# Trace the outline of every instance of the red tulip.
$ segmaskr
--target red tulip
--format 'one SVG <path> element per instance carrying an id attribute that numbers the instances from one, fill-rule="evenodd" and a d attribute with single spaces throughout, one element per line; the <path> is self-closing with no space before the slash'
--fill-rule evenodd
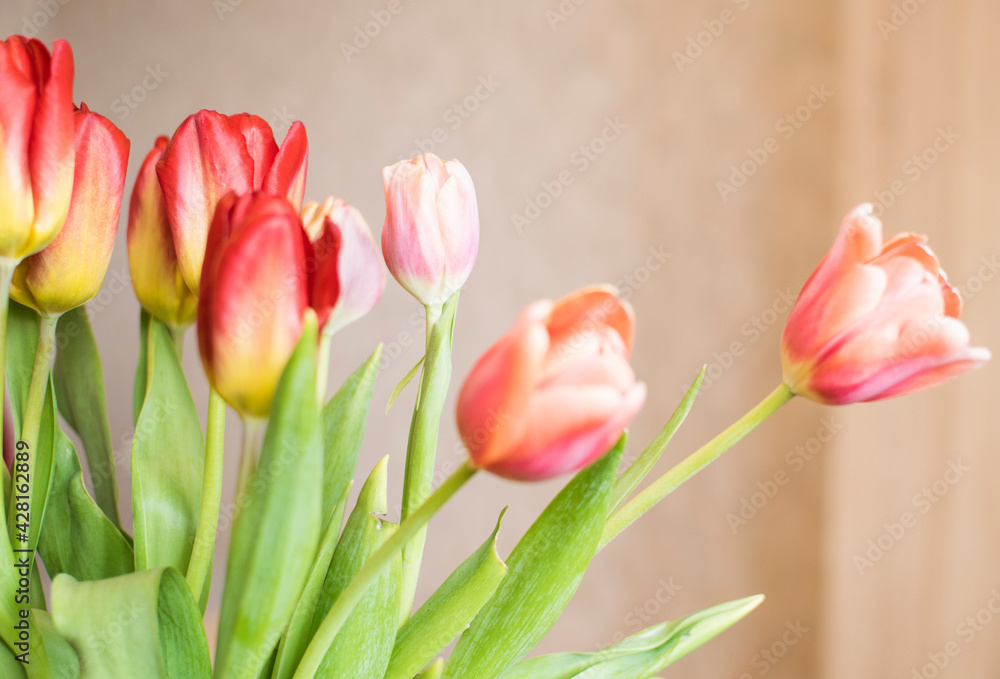
<path id="1" fill-rule="evenodd" d="M 457 400 L 458 428 L 476 466 L 515 480 L 540 480 L 576 470 L 598 458 L 611 447 L 645 402 L 646 387 L 637 381 L 628 361 L 635 326 L 633 310 L 610 286 L 595 286 L 577 291 L 557 301 L 537 301 L 522 312 L 511 329 L 480 358 L 467 377 Z"/>
<path id="2" fill-rule="evenodd" d="M 219 394 L 243 416 L 266 417 L 280 376 L 300 337 L 309 297 L 306 257 L 310 246 L 296 211 L 286 199 L 257 192 L 237 197 L 234 193 L 226 194 L 219 203 L 208 237 L 199 298 L 197 330 L 202 361 L 210 382 Z"/>
<path id="3" fill-rule="evenodd" d="M 197 296 L 187 285 L 181 272 L 166 212 L 166 205 L 156 172 L 156 165 L 162 157 L 168 143 L 167 136 L 160 136 L 144 160 L 136 179 L 131 198 L 127 234 L 128 257 L 131 280 L 137 298 L 147 311 L 162 322 L 174 328 L 185 326 L 194 320 L 197 308 Z"/>
<path id="4" fill-rule="evenodd" d="M 991 355 L 987 349 L 969 346 L 969 331 L 959 319 L 962 303 L 956 290 L 951 287 L 933 252 L 926 245 L 926 237 L 905 233 L 882 242 L 882 224 L 872 213 L 872 205 L 861 205 L 846 217 L 834 246 L 804 286 L 792 310 L 782 340 L 783 379 L 793 392 L 823 403 L 842 404 L 888 398 L 933 385 L 983 364 Z"/>
<path id="5" fill-rule="evenodd" d="M 228 116 L 212 111 L 203 110 L 188 117 L 178 128 L 157 165 L 157 173 L 164 198 L 178 263 L 187 287 L 198 294 L 208 230 L 220 199 L 231 190 L 240 195 L 260 191 L 285 198 L 300 210 L 304 192 L 308 151 L 305 130 L 300 122 L 293 123 L 279 149 L 271 129 L 263 119 L 247 114 Z"/>
<path id="6" fill-rule="evenodd" d="M 74 179 L 74 145 L 75 133 L 72 89 L 74 70 L 73 57 L 69 44 L 63 40 L 54 41 L 52 55 L 40 41 L 14 36 L 0 43 L 0 257 L 15 262 L 40 250 L 53 240 L 65 222 L 69 209 Z"/>
<path id="7" fill-rule="evenodd" d="M 433 154 L 428 153 L 383 169 L 386 210 L 386 216 L 381 238 L 383 254 L 388 268 L 401 286 L 426 306 L 442 304 L 464 285 L 476 261 L 479 243 L 479 218 L 474 186 L 466 169 L 456 160 L 445 162 Z"/>
<path id="8" fill-rule="evenodd" d="M 85 105 L 75 112 L 75 175 L 70 206 L 65 224 L 51 243 L 39 252 L 22 261 L 15 271 L 11 292 L 12 298 L 47 315 L 56 316 L 85 303 L 98 293 L 109 264 L 117 232 L 130 144 L 124 134 L 106 118 L 90 111 Z"/>
<path id="9" fill-rule="evenodd" d="M 302 213 L 303 223 L 313 245 L 313 253 L 309 268 L 313 271 L 312 306 L 316 311 L 320 325 L 328 336 L 368 313 L 379 299 L 385 287 L 385 274 L 379 253 L 367 224 L 357 209 L 338 198 L 329 197 L 322 204 L 311 202 L 305 206 Z"/>

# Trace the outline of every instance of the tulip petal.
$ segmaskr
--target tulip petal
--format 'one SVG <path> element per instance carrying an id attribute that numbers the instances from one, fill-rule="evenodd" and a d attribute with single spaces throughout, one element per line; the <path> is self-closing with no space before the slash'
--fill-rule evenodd
<path id="1" fill-rule="evenodd" d="M 265 177 L 262 188 L 266 193 L 286 197 L 296 210 L 300 210 L 304 198 L 308 160 L 308 144 L 305 128 L 301 122 L 297 121 L 292 124 Z"/>
<path id="2" fill-rule="evenodd" d="M 34 211 L 28 155 L 37 91 L 34 83 L 18 64 L 16 55 L 20 52 L 22 60 L 26 58 L 25 49 L 15 36 L 6 43 L 0 43 L 0 101 L 4 102 L 0 109 L 0 222 L 4 226 L 0 231 L 0 255 L 11 258 L 20 258 L 23 244 L 30 238 L 34 219 Z"/>

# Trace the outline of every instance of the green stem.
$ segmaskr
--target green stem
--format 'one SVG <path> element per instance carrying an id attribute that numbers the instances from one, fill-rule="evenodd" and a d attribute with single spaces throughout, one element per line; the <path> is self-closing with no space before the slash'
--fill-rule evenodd
<path id="1" fill-rule="evenodd" d="M 10 287 L 16 262 L 9 260 L 0 260 L 0 405 L 5 404 L 6 384 L 6 343 Z M 13 551 L 9 540 L 0 540 L 0 550 L 2 550 L 2 564 L 6 567 L 13 568 Z M 6 510 L 6 499 L 0 489 L 0 525 L 7 525 Z M 2 449 L 4 420 L 3 413 L 0 413 L 0 447 Z"/>
<path id="2" fill-rule="evenodd" d="M 426 307 L 427 331 L 426 352 L 410 428 L 405 465 L 401 517 L 404 522 L 428 497 L 432 489 L 439 425 L 451 377 L 451 356 L 452 328 L 458 300 L 458 292 L 444 306 L 432 305 Z M 412 611 L 426 537 L 426 527 L 414 532 L 413 539 L 403 548 L 400 599 L 400 626 L 408 619 Z"/>
<path id="3" fill-rule="evenodd" d="M 318 350 L 317 361 L 317 375 L 316 380 L 317 400 L 321 410 L 325 404 L 327 386 L 329 377 L 330 357 L 332 334 L 324 332 L 321 336 Z"/>
<path id="4" fill-rule="evenodd" d="M 236 500 L 238 507 L 242 505 L 249 490 L 249 486 L 256 471 L 263 440 L 263 435 L 267 425 L 267 419 L 261 418 L 246 417 L 243 421 L 243 440 L 239 467 Z"/>
<path id="5" fill-rule="evenodd" d="M 632 523 L 648 511 L 678 487 L 716 459 L 777 410 L 795 395 L 783 382 L 749 412 L 691 455 L 648 486 L 620 509 L 607 519 L 599 546 L 600 550 Z"/>
<path id="6" fill-rule="evenodd" d="M 221 502 L 223 475 L 225 417 L 226 413 L 225 403 L 217 392 L 210 388 L 206 430 L 205 466 L 198 522 L 192 553 L 186 575 L 186 579 L 196 601 L 200 601 L 207 577 L 213 561 L 216 535 Z"/>
<path id="7" fill-rule="evenodd" d="M 292 679 L 312 679 L 341 628 L 370 586 L 400 549 L 422 530 L 433 516 L 478 470 L 468 460 L 447 479 L 413 512 L 369 559 L 340 595 L 321 623 L 303 656 Z"/>

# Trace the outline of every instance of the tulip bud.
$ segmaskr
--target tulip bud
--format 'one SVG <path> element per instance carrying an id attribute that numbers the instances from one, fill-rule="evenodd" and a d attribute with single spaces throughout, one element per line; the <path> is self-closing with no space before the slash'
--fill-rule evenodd
<path id="1" fill-rule="evenodd" d="M 468 375 L 458 397 L 457 412 L 458 429 L 475 465 L 514 480 L 542 480 L 580 469 L 607 452 L 641 408 L 647 395 L 645 385 L 637 381 L 628 361 L 634 332 L 634 313 L 611 286 L 586 287 L 555 302 L 543 301 L 530 305 L 520 314 L 513 327 L 480 358 Z"/>
<path id="2" fill-rule="evenodd" d="M 275 142 L 271 128 L 262 118 L 247 114 L 228 116 L 212 111 L 203 110 L 188 117 L 178 128 L 157 165 L 157 173 L 164 198 L 178 263 L 187 287 L 198 294 L 208 230 L 221 197 L 232 190 L 239 195 L 262 190 L 266 193 L 286 198 L 299 210 L 304 192 L 307 161 L 307 144 L 305 130 L 300 122 L 293 123 L 280 148 Z"/>
<path id="3" fill-rule="evenodd" d="M 233 192 L 221 198 L 208 235 L 198 305 L 197 331 L 202 362 L 211 384 L 228 403 L 244 416 L 259 418 L 266 417 L 281 374 L 300 337 L 309 295 L 306 259 L 309 243 L 296 210 L 286 199 L 258 192 L 237 197 Z"/>
<path id="4" fill-rule="evenodd" d="M 311 302 L 326 335 L 331 335 L 369 312 L 381 296 L 385 286 L 385 274 L 379 253 L 369 228 L 358 210 L 340 199 L 329 196 L 322 204 L 314 202 L 307 203 L 302 212 L 303 223 L 313 247 L 311 260 L 308 264 L 313 275 Z"/>
<path id="5" fill-rule="evenodd" d="M 383 253 L 387 266 L 400 285 L 426 306 L 442 304 L 464 285 L 476 260 L 479 243 L 479 218 L 474 186 L 466 169 L 456 159 L 444 163 L 436 155 L 428 153 L 383 169 L 386 209 L 386 216 L 381 239 Z"/>
<path id="6" fill-rule="evenodd" d="M 14 36 L 0 43 L 0 258 L 16 262 L 42 249 L 55 238 L 67 218 L 74 181 L 74 109 L 72 98 L 74 67 L 71 48 L 65 40 L 55 40 L 51 56 L 41 41 Z"/>
<path id="7" fill-rule="evenodd" d="M 165 203 L 156 172 L 156 165 L 164 153 L 169 139 L 165 136 L 160 136 L 140 167 L 131 196 L 127 234 L 128 257 L 131 279 L 136 296 L 142 305 L 150 314 L 171 327 L 183 327 L 193 321 L 197 310 L 197 296 L 187 285 L 180 270 L 166 213 Z"/>
<path id="8" fill-rule="evenodd" d="M 54 240 L 44 249 L 22 261 L 15 271 L 11 291 L 11 298 L 46 315 L 57 316 L 89 301 L 99 290 L 110 261 L 118 225 L 130 144 L 124 134 L 106 118 L 90 111 L 84 106 L 75 112 L 75 169 L 71 203 L 65 223 Z"/>
<path id="9" fill-rule="evenodd" d="M 991 357 L 988 349 L 969 346 L 969 331 L 959 319 L 962 303 L 956 290 L 952 288 L 924 236 L 904 233 L 882 242 L 882 223 L 872 214 L 872 206 L 865 203 L 846 216 L 835 244 L 804 286 L 790 314 L 782 339 L 782 359 L 784 379 L 792 392 L 826 404 L 842 404 L 883 399 L 930 386 L 983 364 Z"/>

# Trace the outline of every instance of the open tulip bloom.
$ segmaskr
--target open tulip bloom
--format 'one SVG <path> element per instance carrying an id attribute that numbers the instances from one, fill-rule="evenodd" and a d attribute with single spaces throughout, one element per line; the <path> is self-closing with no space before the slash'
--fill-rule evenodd
<path id="1" fill-rule="evenodd" d="M 898 396 L 940 383 L 990 359 L 959 319 L 962 303 L 924 237 L 907 233 L 883 240 L 882 225 L 866 204 L 848 214 L 831 249 L 801 290 L 782 337 L 780 384 L 742 418 L 676 465 L 646 482 L 698 395 L 704 369 L 661 431 L 632 462 L 620 469 L 628 425 L 642 408 L 649 389 L 630 365 L 632 346 L 644 340 L 633 309 L 612 286 L 593 285 L 551 300 L 530 301 L 468 372 L 457 391 L 455 424 L 468 453 L 466 461 L 434 488 L 438 433 L 451 383 L 451 354 L 459 296 L 479 253 L 479 216 L 473 180 L 463 164 L 427 154 L 384 168 L 386 212 L 380 249 L 360 211 L 336 196 L 305 203 L 307 141 L 302 123 L 293 124 L 280 146 L 262 118 L 195 112 L 171 136 L 146 141 L 128 206 L 127 255 L 140 311 L 140 351 L 132 407 L 130 533 L 123 529 L 100 359 L 85 309 L 105 275 L 118 224 L 129 151 L 129 139 L 104 117 L 72 102 L 73 54 L 62 40 L 51 48 L 16 36 L 0 44 L 0 341 L 17 443 L 2 473 L 0 559 L 0 677 L 103 679 L 311 679 L 511 679 L 651 677 L 750 613 L 764 597 L 751 596 L 660 623 L 598 653 L 564 653 L 525 659 L 567 606 L 592 558 L 617 535 L 796 395 L 834 406 Z M 396 385 L 390 407 L 419 373 L 405 455 L 400 515 L 389 515 L 387 456 L 364 478 L 355 473 L 380 361 L 381 346 L 327 399 L 326 379 L 335 334 L 372 311 L 386 286 L 385 267 L 427 310 L 425 357 Z M 423 604 L 414 606 L 428 522 L 480 470 L 520 483 L 573 475 L 504 559 L 496 548 L 501 523 Z M 196 320 L 199 354 L 211 387 L 204 429 L 179 358 L 185 328 Z M 203 622 L 214 560 L 228 563 L 213 654 Z M 227 403 L 243 418 L 243 450 L 230 459 L 223 452 Z M 236 497 L 222 503 L 224 470 L 239 470 Z M 218 530 L 230 530 L 227 556 L 215 548 Z M 82 459 L 62 428 L 64 422 L 82 442 Z M 46 598 L 39 574 L 42 566 L 53 580 Z"/>

